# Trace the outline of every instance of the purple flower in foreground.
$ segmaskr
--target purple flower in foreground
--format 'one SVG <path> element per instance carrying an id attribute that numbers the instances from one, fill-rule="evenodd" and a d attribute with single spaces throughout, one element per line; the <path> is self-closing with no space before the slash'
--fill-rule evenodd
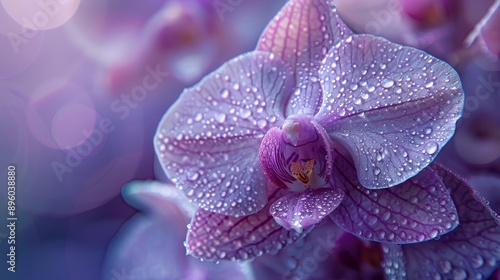
<path id="1" fill-rule="evenodd" d="M 452 135 L 463 106 L 463 93 L 457 73 L 447 64 L 417 49 L 401 46 L 373 36 L 352 34 L 328 2 L 317 0 L 294 0 L 289 2 L 264 31 L 256 50 L 229 61 L 192 88 L 186 90 L 165 115 L 158 129 L 155 141 L 156 151 L 167 175 L 199 208 L 193 218 L 187 239 L 187 252 L 203 259 L 248 259 L 266 253 L 272 253 L 308 234 L 314 224 L 329 216 L 344 230 L 362 238 L 383 242 L 410 243 L 431 239 L 450 231 L 458 224 L 456 211 L 448 191 L 433 170 L 425 169 Z"/>
<path id="2" fill-rule="evenodd" d="M 186 256 L 184 248 L 182 244 L 187 231 L 186 226 L 194 210 L 181 193 L 171 185 L 167 185 L 156 182 L 137 182 L 126 184 L 123 189 L 123 195 L 128 204 L 144 212 L 135 215 L 122 228 L 112 242 L 108 251 L 107 258 L 104 268 L 104 279 L 116 279 L 120 274 L 123 278 L 136 280 L 149 279 L 211 279 L 215 280 L 224 279 L 246 280 L 248 278 L 244 272 L 244 265 L 233 263 L 223 262 L 216 264 L 209 262 L 203 262 Z"/>
<path id="3" fill-rule="evenodd" d="M 437 171 L 446 186 L 451 189 L 451 194 L 457 208 L 460 224 L 455 230 L 438 239 L 417 244 L 400 245 L 384 244 L 385 255 L 384 262 L 385 271 L 388 279 L 483 279 L 488 277 L 500 264 L 500 217 L 489 207 L 487 202 L 479 193 L 460 178 L 437 164 L 433 164 L 432 168 Z"/>

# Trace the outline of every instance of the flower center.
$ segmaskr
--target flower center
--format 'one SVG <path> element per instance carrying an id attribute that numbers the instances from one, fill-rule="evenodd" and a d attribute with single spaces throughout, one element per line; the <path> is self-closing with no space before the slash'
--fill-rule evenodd
<path id="1" fill-rule="evenodd" d="M 291 164 L 291 168 L 292 176 L 303 183 L 303 184 L 307 186 L 309 182 L 310 177 L 313 171 L 314 167 L 315 160 L 314 159 L 310 159 L 305 163 L 304 167 L 298 162 L 292 162 Z"/>
<path id="2" fill-rule="evenodd" d="M 286 119 L 281 129 L 277 128 L 270 129 L 264 138 L 260 148 L 259 157 L 260 162 L 266 176 L 275 184 L 279 187 L 293 191 L 301 192 L 309 188 L 320 188 L 326 185 L 329 181 L 331 170 L 331 144 L 328 137 L 321 127 L 313 122 L 310 118 L 298 115 L 292 115 Z"/>

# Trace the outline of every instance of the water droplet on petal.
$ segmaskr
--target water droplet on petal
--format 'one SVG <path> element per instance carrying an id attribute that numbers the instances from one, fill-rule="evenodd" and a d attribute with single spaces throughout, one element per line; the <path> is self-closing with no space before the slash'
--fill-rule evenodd
<path id="1" fill-rule="evenodd" d="M 266 124 L 267 126 L 267 121 L 262 119 L 263 120 L 259 120 L 257 123 L 258 127 L 261 129 L 265 128 Z"/>
<path id="2" fill-rule="evenodd" d="M 220 93 L 220 95 L 222 98 L 226 98 L 229 97 L 229 93 L 230 94 L 228 89 L 222 89 Z"/>
<path id="3" fill-rule="evenodd" d="M 431 142 L 426 145 L 426 152 L 430 155 L 432 155 L 436 153 L 439 147 L 437 143 L 435 142 Z"/>
<path id="4" fill-rule="evenodd" d="M 215 116 L 215 120 L 220 123 L 224 123 L 226 119 L 226 114 L 224 113 L 216 113 Z"/>
<path id="5" fill-rule="evenodd" d="M 201 113 L 197 113 L 194 118 L 195 121 L 201 121 L 203 117 Z"/>
<path id="6" fill-rule="evenodd" d="M 450 262 L 446 260 L 442 261 L 441 261 L 439 265 L 440 269 L 441 272 L 445 274 L 449 273 L 450 272 L 452 267 Z"/>
<path id="7" fill-rule="evenodd" d="M 374 175 L 378 176 L 381 172 L 381 169 L 377 167 L 376 166 L 373 170 Z"/>
<path id="8" fill-rule="evenodd" d="M 252 112 L 250 110 L 246 109 L 242 109 L 244 108 L 240 109 L 240 117 L 244 119 L 246 119 L 251 116 Z"/>
<path id="9" fill-rule="evenodd" d="M 471 263 L 474 268 L 478 268 L 482 267 L 484 263 L 484 260 L 480 255 L 476 255 L 471 258 Z"/>
<path id="10" fill-rule="evenodd" d="M 385 88 L 389 88 L 393 86 L 394 85 L 394 81 L 390 79 L 384 79 L 383 81 L 382 79 L 381 85 Z"/>
<path id="11" fill-rule="evenodd" d="M 369 216 L 367 220 L 368 225 L 372 225 L 377 224 L 375 223 L 379 220 L 374 216 Z"/>
<path id="12" fill-rule="evenodd" d="M 433 83 L 435 82 L 431 81 L 425 84 L 425 88 L 430 88 L 435 84 Z"/>

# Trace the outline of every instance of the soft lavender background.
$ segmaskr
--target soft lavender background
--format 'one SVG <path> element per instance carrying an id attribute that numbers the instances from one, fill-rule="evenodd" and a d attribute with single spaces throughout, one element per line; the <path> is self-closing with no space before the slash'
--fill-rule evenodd
<path id="1" fill-rule="evenodd" d="M 111 279 L 127 279 L 126 271 L 101 271 L 108 244 L 122 226 L 136 211 L 125 203 L 120 194 L 121 187 L 133 179 L 154 179 L 153 134 L 162 115 L 185 87 L 189 86 L 230 58 L 253 49 L 261 32 L 267 23 L 286 1 L 164 0 L 78 0 L 12 1 L 2 0 L 0 7 L 0 168 L 0 264 L 0 279 L 100 279 L 102 275 L 113 275 Z M 454 19 L 461 23 L 443 27 L 420 28 L 394 8 L 399 0 L 351 1 L 338 1 L 340 13 L 355 31 L 380 34 L 398 42 L 421 47 L 457 66 L 462 77 L 467 96 L 464 118 L 455 137 L 443 151 L 438 159 L 465 177 L 500 176 L 500 64 L 482 53 L 476 43 L 473 54 L 452 55 L 457 48 L 452 42 L 464 40 L 454 30 L 459 26 L 470 29 L 481 18 L 491 1 L 486 1 L 481 5 L 469 6 L 471 1 L 459 1 L 464 8 Z M 16 274 L 7 273 L 6 254 L 6 173 L 8 164 L 15 164 L 17 172 L 17 198 Z M 137 86 L 147 88 L 141 97 L 131 102 L 124 100 L 138 90 Z M 484 184 L 490 200 L 495 201 L 495 184 Z M 219 13 L 214 8 L 219 3 L 229 3 L 230 9 Z M 143 79 L 154 70 L 161 73 L 145 84 Z M 25 30 L 14 18 L 25 24 L 35 23 L 35 30 Z M 67 167 L 66 173 L 54 172 L 54 165 Z"/>

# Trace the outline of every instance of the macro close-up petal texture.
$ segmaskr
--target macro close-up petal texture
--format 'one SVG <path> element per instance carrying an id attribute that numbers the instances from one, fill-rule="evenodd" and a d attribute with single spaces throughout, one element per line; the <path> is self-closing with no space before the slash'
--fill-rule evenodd
<path id="1" fill-rule="evenodd" d="M 273 0 L 152 0 L 148 1 L 118 0 L 0 0 L 0 126 L 3 132 L 1 151 L 5 164 L 0 173 L 5 187 L 0 199 L 6 224 L 0 232 L 1 259 L 0 279 L 209 280 L 259 280 L 500 279 L 500 40 L 500 0 Z"/>

